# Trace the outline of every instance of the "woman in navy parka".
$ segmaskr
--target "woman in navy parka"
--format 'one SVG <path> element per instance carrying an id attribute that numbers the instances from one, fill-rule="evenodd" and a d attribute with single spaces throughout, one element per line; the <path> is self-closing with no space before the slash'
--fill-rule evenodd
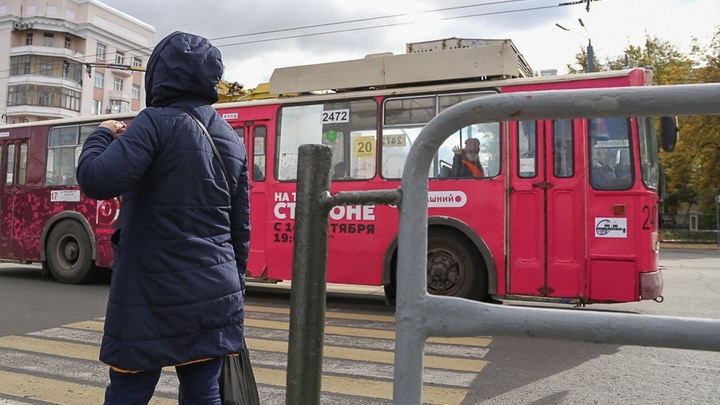
<path id="1" fill-rule="evenodd" d="M 217 382 L 223 355 L 240 352 L 243 342 L 243 303 L 250 230 L 247 157 L 242 141 L 211 105 L 218 100 L 217 85 L 224 71 L 220 52 L 203 37 L 175 31 L 157 45 L 148 61 L 146 76 L 147 108 L 140 112 L 127 128 L 119 121 L 105 121 L 86 140 L 79 160 L 77 177 L 82 190 L 88 197 L 104 200 L 122 195 L 122 222 L 115 254 L 100 360 L 111 366 L 105 404 L 148 404 L 163 367 L 175 365 L 180 383 L 180 404 L 220 404 Z M 231 179 L 226 179 L 220 164 L 201 128 L 185 111 L 191 112 L 208 128 Z"/>

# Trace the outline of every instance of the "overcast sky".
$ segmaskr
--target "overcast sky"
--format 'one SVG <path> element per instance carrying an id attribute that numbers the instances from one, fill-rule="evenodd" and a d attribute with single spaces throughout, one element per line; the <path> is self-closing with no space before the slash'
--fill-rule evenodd
<path id="1" fill-rule="evenodd" d="M 274 68 L 362 58 L 367 54 L 384 52 L 405 53 L 405 43 L 451 38 L 511 39 L 535 71 L 555 69 L 564 74 L 566 64 L 574 62 L 576 53 L 587 46 L 590 37 L 597 57 L 600 61 L 622 55 L 626 45 L 642 46 L 646 34 L 656 36 L 677 46 L 681 52 L 688 53 L 691 39 L 697 37 L 701 45 L 708 44 L 720 25 L 720 0 L 607 0 L 591 1 L 589 13 L 585 4 L 558 6 L 575 0 L 513 0 L 509 1 L 465 0 L 217 0 L 210 2 L 194 0 L 99 0 L 156 28 L 156 42 L 176 29 L 206 36 L 222 51 L 226 67 L 225 79 L 242 83 L 249 89 L 268 80 Z M 556 22 L 574 32 L 564 31 L 557 27 Z M 585 28 L 580 25 L 578 18 L 582 18 Z"/>

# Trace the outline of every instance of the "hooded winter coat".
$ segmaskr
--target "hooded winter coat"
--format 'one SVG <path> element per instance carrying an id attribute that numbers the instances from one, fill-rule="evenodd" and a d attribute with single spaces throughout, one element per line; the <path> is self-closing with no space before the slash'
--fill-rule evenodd
<path id="1" fill-rule="evenodd" d="M 224 68 L 219 51 L 204 38 L 176 31 L 157 44 L 148 62 L 146 76 L 147 105 L 116 140 L 109 129 L 100 126 L 87 138 L 79 159 L 77 178 L 82 190 L 88 197 L 102 200 L 122 196 L 122 221 L 118 245 L 114 245 L 114 263 L 100 356 L 100 361 L 123 370 L 150 370 L 238 352 L 242 349 L 244 281 L 250 236 L 247 156 L 242 141 L 211 105 L 218 100 L 217 86 Z M 219 162 L 201 128 L 183 110 L 191 112 L 207 127 L 221 156 L 230 178 L 226 179 Z"/>

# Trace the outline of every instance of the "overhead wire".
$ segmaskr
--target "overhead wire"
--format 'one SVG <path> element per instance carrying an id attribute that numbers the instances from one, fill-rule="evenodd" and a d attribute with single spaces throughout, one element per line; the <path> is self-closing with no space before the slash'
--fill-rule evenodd
<path id="1" fill-rule="evenodd" d="M 371 17 L 349 20 L 335 22 L 314 24 L 310 25 L 262 31 L 211 38 L 211 41 L 260 35 L 298 30 L 323 27 L 362 22 L 374 21 L 384 19 L 403 17 L 448 11 L 494 5 L 511 3 L 533 1 L 531 0 L 502 0 L 477 4 L 451 7 L 414 12 Z"/>
<path id="2" fill-rule="evenodd" d="M 399 26 L 415 24 L 417 22 L 412 21 L 410 22 L 402 22 L 362 27 L 351 28 L 339 30 L 310 33 L 287 36 L 246 41 L 227 44 L 215 44 L 218 48 L 266 42 L 307 37 L 359 31 L 381 28 L 385 28 Z M 443 21 L 450 20 L 475 17 L 522 12 L 533 11 L 557 7 L 557 5 L 552 6 L 544 6 L 513 10 L 508 10 L 468 15 L 438 18 L 439 21 Z"/>
<path id="3" fill-rule="evenodd" d="M 537 0 L 500 0 L 475 4 L 434 9 L 408 13 L 403 13 L 332 22 L 261 31 L 210 38 L 211 41 L 221 41 L 229 39 L 294 31 L 373 21 L 394 18 L 404 17 L 481 7 L 533 1 Z M 246 41 L 235 42 L 226 44 L 213 44 L 219 48 L 223 48 L 235 46 L 300 38 L 377 29 L 416 24 L 416 20 L 401 22 L 343 29 L 283 36 Z M 530 7 L 464 15 L 437 18 L 438 21 L 442 21 L 515 13 L 534 11 L 568 5 L 563 3 L 544 6 Z M 141 50 L 150 50 L 154 47 L 140 47 L 131 49 L 123 49 L 118 51 L 129 52 Z M 10 69 L 0 70 L 0 73 L 9 73 Z M 115 54 L 111 52 L 106 55 L 110 56 Z"/>

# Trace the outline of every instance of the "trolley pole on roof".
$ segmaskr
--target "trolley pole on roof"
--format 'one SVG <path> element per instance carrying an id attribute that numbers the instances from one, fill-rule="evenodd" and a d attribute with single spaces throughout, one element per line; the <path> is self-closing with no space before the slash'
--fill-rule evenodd
<path id="1" fill-rule="evenodd" d="M 595 72 L 594 59 L 594 50 L 592 44 L 591 39 L 583 22 L 579 17 L 578 21 L 583 28 L 587 34 L 583 34 L 569 29 L 557 23 L 555 25 L 561 29 L 581 36 L 588 40 L 588 44 L 586 48 L 587 60 L 587 72 Z"/>

